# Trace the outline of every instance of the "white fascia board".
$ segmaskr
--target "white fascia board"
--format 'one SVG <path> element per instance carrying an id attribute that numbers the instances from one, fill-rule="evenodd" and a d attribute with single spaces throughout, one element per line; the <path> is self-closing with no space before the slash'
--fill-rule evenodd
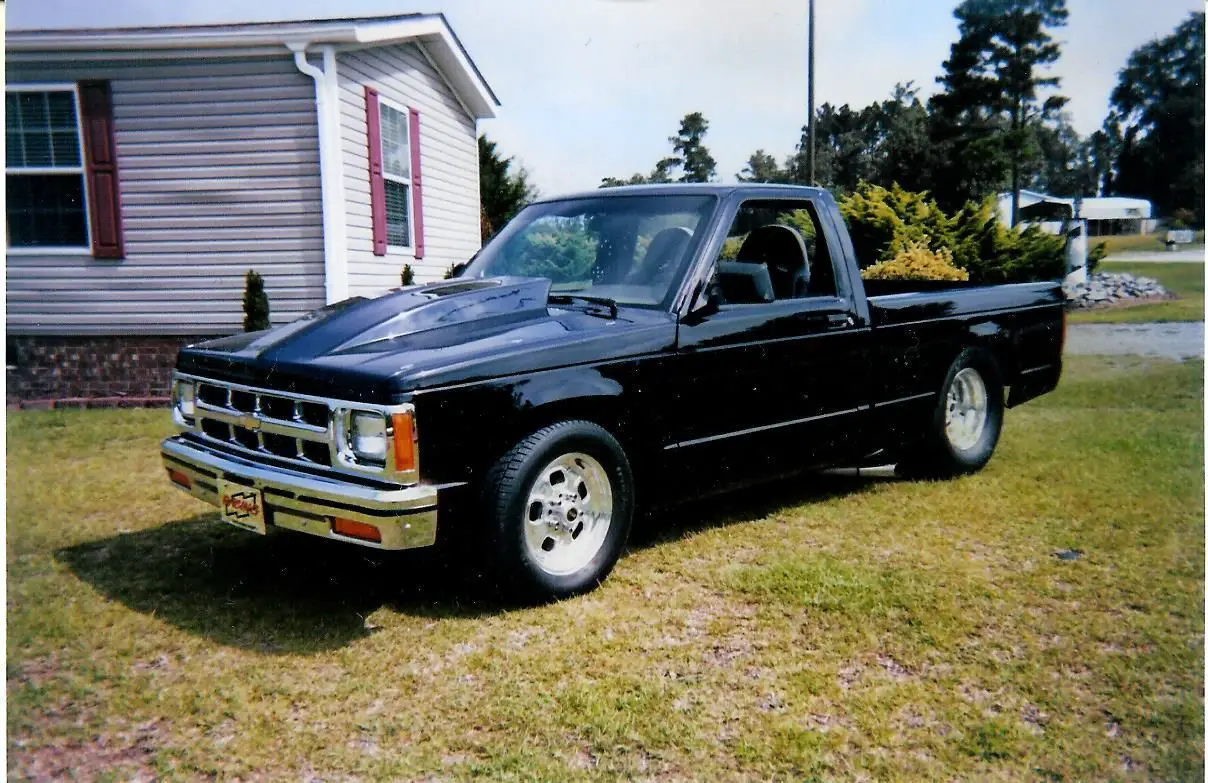
<path id="1" fill-rule="evenodd" d="M 383 46 L 420 39 L 450 85 L 477 119 L 493 118 L 499 102 L 467 56 L 442 15 L 425 15 L 387 21 L 334 24 L 286 23 L 268 26 L 256 25 L 241 29 L 236 25 L 213 29 L 170 28 L 129 30 L 13 31 L 6 36 L 6 57 L 12 60 L 71 59 L 71 52 L 92 51 L 105 58 L 153 57 L 157 51 L 170 52 L 181 50 L 208 51 L 214 56 L 237 56 L 255 48 L 287 46 L 292 43 L 305 42 L 312 46 L 333 45 Z"/>
<path id="2" fill-rule="evenodd" d="M 426 49 L 426 54 L 434 60 L 440 72 L 475 118 L 484 119 L 496 117 L 497 100 L 468 59 L 443 18 L 439 16 L 425 16 L 382 24 L 371 24 L 356 28 L 356 42 L 368 45 L 385 45 L 417 39 L 421 39 Z"/>
<path id="3" fill-rule="evenodd" d="M 283 26 L 271 29 L 171 30 L 107 31 L 103 30 L 11 32 L 6 36 L 6 51 L 13 51 L 141 49 L 148 50 L 162 49 L 261 46 L 281 46 L 285 41 L 306 40 L 314 42 L 350 42 L 356 40 L 356 26 L 337 27 L 309 25 Z"/>

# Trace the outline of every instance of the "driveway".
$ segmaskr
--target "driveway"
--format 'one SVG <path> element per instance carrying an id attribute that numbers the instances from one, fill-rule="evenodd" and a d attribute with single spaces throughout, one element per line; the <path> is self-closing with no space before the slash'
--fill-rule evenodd
<path id="1" fill-rule="evenodd" d="M 1132 251 L 1109 255 L 1103 260 L 1109 262 L 1152 263 L 1203 263 L 1205 259 L 1205 249 L 1203 245 L 1174 251 Z"/>
<path id="2" fill-rule="evenodd" d="M 1116 355 L 1129 354 L 1151 356 L 1179 360 L 1204 357 L 1204 322 L 1180 322 L 1174 323 L 1095 324 L 1072 324 L 1067 327 L 1065 350 L 1066 354 L 1101 355 Z"/>

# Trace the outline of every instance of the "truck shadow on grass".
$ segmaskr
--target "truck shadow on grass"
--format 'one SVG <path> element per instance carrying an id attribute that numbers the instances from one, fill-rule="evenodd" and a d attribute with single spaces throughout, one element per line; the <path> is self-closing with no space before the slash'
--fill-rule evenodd
<path id="1" fill-rule="evenodd" d="M 488 615 L 517 607 L 483 570 L 469 565 L 455 550 L 382 553 L 287 532 L 260 538 L 222 524 L 214 512 L 58 550 L 56 558 L 105 597 L 218 643 L 271 654 L 308 654 L 337 649 L 376 631 L 368 617 L 378 607 L 434 619 Z M 699 530 L 762 518 L 777 510 L 865 491 L 873 479 L 806 476 L 751 488 L 661 511 L 636 521 L 630 549 L 666 545 Z"/>

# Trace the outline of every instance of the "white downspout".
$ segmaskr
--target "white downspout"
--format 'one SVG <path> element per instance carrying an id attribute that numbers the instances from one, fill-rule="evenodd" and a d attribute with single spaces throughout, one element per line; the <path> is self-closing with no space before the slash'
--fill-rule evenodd
<path id="1" fill-rule="evenodd" d="M 347 262 L 345 206 L 343 174 L 343 160 L 340 137 L 338 88 L 335 52 L 331 45 L 322 47 L 324 68 L 320 69 L 308 61 L 306 52 L 309 42 L 287 44 L 294 56 L 295 67 L 315 82 L 316 112 L 319 146 L 326 302 L 329 304 L 349 298 Z"/>

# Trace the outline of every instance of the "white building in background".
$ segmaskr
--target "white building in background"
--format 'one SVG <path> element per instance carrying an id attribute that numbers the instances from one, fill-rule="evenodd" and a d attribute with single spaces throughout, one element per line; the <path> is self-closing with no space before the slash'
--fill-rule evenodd
<path id="1" fill-rule="evenodd" d="M 1020 194 L 1021 222 L 1039 223 L 1043 229 L 1055 234 L 1062 230 L 1062 221 L 1073 217 L 1077 209 L 1081 219 L 1086 221 L 1089 236 L 1096 236 L 1118 234 L 1145 234 L 1155 229 L 1156 222 L 1153 218 L 1152 203 L 1144 199 L 1114 196 L 1108 197 L 1090 197 L 1081 199 L 1080 210 L 1075 199 L 1054 196 L 1030 190 L 1022 190 Z M 1009 225 L 1011 221 L 1012 195 L 1008 192 L 998 194 L 997 209 L 1000 220 Z"/>

